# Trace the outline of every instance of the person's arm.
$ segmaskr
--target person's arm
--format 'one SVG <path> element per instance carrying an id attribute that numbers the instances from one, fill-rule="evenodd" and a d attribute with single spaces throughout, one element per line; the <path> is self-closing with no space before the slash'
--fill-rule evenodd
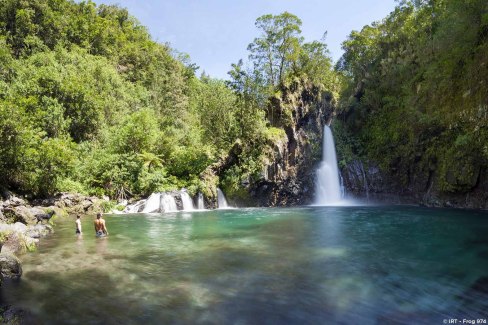
<path id="1" fill-rule="evenodd" d="M 97 224 L 95 220 L 94 224 L 95 232 L 97 232 Z"/>

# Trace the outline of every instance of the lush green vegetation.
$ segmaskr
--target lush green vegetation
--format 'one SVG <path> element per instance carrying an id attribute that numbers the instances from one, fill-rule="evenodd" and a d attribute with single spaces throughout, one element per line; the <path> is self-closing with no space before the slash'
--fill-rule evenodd
<path id="1" fill-rule="evenodd" d="M 249 58 L 232 65 L 228 82 L 195 75 L 197 68 L 188 57 L 152 40 L 147 30 L 123 8 L 62 0 L 0 0 L 0 175 L 3 187 L 37 196 L 47 196 L 59 191 L 72 191 L 120 198 L 185 187 L 211 195 L 213 186 L 221 184 L 227 192 L 242 197 L 246 195 L 242 185 L 258 179 L 275 143 L 286 138 L 283 128 L 293 125 L 293 90 L 309 88 L 337 99 L 341 95 L 338 122 L 335 127 L 341 166 L 358 157 L 377 161 L 384 169 L 394 171 L 407 184 L 411 174 L 437 172 L 440 188 L 445 191 L 463 191 L 472 187 L 480 171 L 488 165 L 488 4 L 483 0 L 402 1 L 387 18 L 351 34 L 343 45 L 345 53 L 334 69 L 325 43 L 321 41 L 304 42 L 299 18 L 289 13 L 261 16 L 255 21 L 259 34 L 248 46 Z M 212 174 L 212 165 L 220 174 Z"/>
<path id="2" fill-rule="evenodd" d="M 96 194 L 107 194 L 114 198 L 149 193 L 153 191 L 186 186 L 201 187 L 197 176 L 213 161 L 227 150 L 234 140 L 235 132 L 227 132 L 235 126 L 235 95 L 219 81 L 195 77 L 195 65 L 189 64 L 187 58 L 176 53 L 168 46 L 152 41 L 147 31 L 124 9 L 87 2 L 77 3 L 61 0 L 17 1 L 13 0 L 0 0 L 0 172 L 5 186 L 18 191 L 44 196 L 59 191 L 72 191 Z"/>
<path id="3" fill-rule="evenodd" d="M 414 174 L 427 176 L 432 171 L 436 172 L 439 189 L 443 191 L 467 191 L 476 184 L 479 173 L 488 167 L 488 2 L 481 0 L 451 0 L 427 1 L 402 1 L 392 13 L 382 21 L 364 27 L 360 32 L 352 32 L 343 45 L 345 52 L 337 67 L 350 81 L 343 91 L 340 118 L 345 123 L 337 128 L 344 136 L 340 142 L 343 162 L 358 156 L 378 162 L 386 170 L 393 171 L 406 185 Z"/>
<path id="4" fill-rule="evenodd" d="M 280 88 L 293 82 L 310 82 L 334 91 L 334 75 L 325 44 L 319 42 L 305 43 L 300 34 L 300 19 L 288 13 L 276 16 L 267 15 L 258 19 L 256 25 L 262 33 L 249 47 L 250 61 L 233 65 L 228 82 L 195 75 L 196 67 L 187 56 L 178 53 L 166 45 L 152 41 L 146 29 L 125 10 L 116 6 L 96 5 L 89 1 L 80 3 L 64 0 L 0 0 L 0 176 L 3 187 L 37 196 L 47 196 L 61 190 L 109 196 L 115 198 L 148 194 L 152 192 L 186 187 L 192 192 L 199 190 L 210 193 L 207 187 L 220 183 L 236 188 L 261 170 L 268 148 L 282 133 L 274 127 L 288 123 L 285 115 L 275 116 L 269 104 L 270 98 L 280 96 Z M 230 151 L 237 156 L 236 163 L 219 178 L 206 177 L 204 170 L 228 156 Z"/>
<path id="5" fill-rule="evenodd" d="M 234 64 L 229 74 L 231 78 L 227 83 L 237 96 L 239 136 L 243 139 L 238 159 L 239 163 L 224 172 L 221 182 L 226 193 L 244 200 L 247 194 L 242 185 L 251 183 L 261 177 L 264 165 L 269 161 L 273 151 L 273 144 L 280 141 L 288 141 L 283 128 L 294 124 L 293 113 L 297 109 L 292 96 L 299 96 L 304 88 L 315 88 L 316 94 L 329 93 L 331 97 L 338 96 L 339 86 L 338 74 L 334 71 L 326 44 L 322 41 L 305 42 L 301 34 L 301 20 L 293 14 L 285 12 L 279 15 L 265 15 L 258 18 L 255 24 L 261 34 L 248 45 L 249 61 L 245 63 L 241 60 Z"/>

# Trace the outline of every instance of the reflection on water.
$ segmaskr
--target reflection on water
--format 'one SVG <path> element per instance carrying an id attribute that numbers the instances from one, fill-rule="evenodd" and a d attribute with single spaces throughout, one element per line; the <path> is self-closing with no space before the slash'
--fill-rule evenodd
<path id="1" fill-rule="evenodd" d="M 487 317 L 488 259 L 488 216 L 486 212 L 427 209 L 408 207 L 311 207 L 290 209 L 251 209 L 174 213 L 164 215 L 152 214 L 117 215 L 106 217 L 110 237 L 97 239 L 91 231 L 93 220 L 83 220 L 84 236 L 77 238 L 74 233 L 74 221 L 59 221 L 56 234 L 43 242 L 38 252 L 23 256 L 24 276 L 19 283 L 12 283 L 2 288 L 2 299 L 29 310 L 35 318 L 48 323 L 87 324 L 160 324 L 164 323 L 253 324 L 385 323 L 440 324 L 446 317 Z"/>

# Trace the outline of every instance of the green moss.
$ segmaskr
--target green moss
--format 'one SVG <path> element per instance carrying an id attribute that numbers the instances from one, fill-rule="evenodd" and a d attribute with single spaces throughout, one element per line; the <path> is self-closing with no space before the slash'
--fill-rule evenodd
<path id="1" fill-rule="evenodd" d="M 64 208 L 54 207 L 52 207 L 52 210 L 54 210 L 56 216 L 63 218 L 68 217 L 69 215 L 68 211 Z M 50 211 L 45 211 L 48 212 Z"/>
<path id="2" fill-rule="evenodd" d="M 36 251 L 37 247 L 37 244 L 35 242 L 31 242 L 29 243 L 25 242 L 25 246 L 27 251 L 29 252 L 33 252 Z"/>
<path id="3" fill-rule="evenodd" d="M 271 127 L 265 129 L 265 137 L 269 140 L 274 143 L 281 141 L 286 140 L 286 135 L 285 131 L 281 128 Z"/>
<path id="4" fill-rule="evenodd" d="M 463 192 L 471 190 L 476 184 L 480 170 L 480 166 L 476 162 L 474 157 L 462 154 L 452 149 L 447 151 L 441 158 L 439 166 L 439 185 L 441 190 L 447 192 Z"/>
<path id="5" fill-rule="evenodd" d="M 222 178 L 220 185 L 228 200 L 232 201 L 236 201 L 242 204 L 253 205 L 253 203 L 247 188 L 242 185 L 249 180 L 249 174 L 243 172 L 238 166 L 234 166 L 234 167 L 228 170 Z"/>
<path id="6" fill-rule="evenodd" d="M 334 136 L 339 167 L 342 168 L 354 160 L 359 158 L 360 149 L 361 145 L 358 138 L 350 132 L 341 120 L 334 120 L 331 126 L 332 131 Z M 312 149 L 314 155 L 317 154 L 321 155 L 321 143 L 314 142 Z"/>
<path id="7" fill-rule="evenodd" d="M 4 231 L 0 232 L 0 248 L 2 244 L 3 246 L 3 244 L 8 238 L 8 236 L 12 233 L 9 231 Z"/>

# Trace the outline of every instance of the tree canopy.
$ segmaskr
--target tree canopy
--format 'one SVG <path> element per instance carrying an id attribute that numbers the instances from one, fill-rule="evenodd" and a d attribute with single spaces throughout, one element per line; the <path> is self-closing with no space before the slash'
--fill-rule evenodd
<path id="1" fill-rule="evenodd" d="M 352 32 L 342 46 L 345 52 L 337 67 L 350 80 L 342 95 L 342 117 L 351 136 L 361 141 L 356 152 L 380 163 L 385 169 L 397 174 L 407 184 L 415 174 L 428 174 L 435 171 L 439 181 L 438 188 L 444 191 L 465 191 L 475 186 L 479 175 L 488 166 L 488 114 L 487 90 L 488 30 L 488 3 L 484 1 L 443 0 L 439 1 L 401 1 L 395 10 L 382 21 L 366 26 L 359 32 Z"/>
<path id="2" fill-rule="evenodd" d="M 147 30 L 124 9 L 113 5 L 97 5 L 90 1 L 77 2 L 65 0 L 0 0 L 0 174 L 3 187 L 37 196 L 51 195 L 57 191 L 74 191 L 120 198 L 150 194 L 151 192 L 187 187 L 191 193 L 209 186 L 201 178 L 202 171 L 226 155 L 239 142 L 243 147 L 239 164 L 229 178 L 237 181 L 250 177 L 261 168 L 263 150 L 272 129 L 266 116 L 269 97 L 293 75 L 322 75 L 321 67 L 332 68 L 324 43 L 305 45 L 300 33 L 301 20 L 288 12 L 277 16 L 268 15 L 258 18 L 256 25 L 262 34 L 249 46 L 252 69 L 246 68 L 243 62 L 232 66 L 230 82 L 195 75 L 197 68 L 186 55 L 152 40 Z M 328 82 L 326 78 L 318 77 L 319 82 Z"/>

